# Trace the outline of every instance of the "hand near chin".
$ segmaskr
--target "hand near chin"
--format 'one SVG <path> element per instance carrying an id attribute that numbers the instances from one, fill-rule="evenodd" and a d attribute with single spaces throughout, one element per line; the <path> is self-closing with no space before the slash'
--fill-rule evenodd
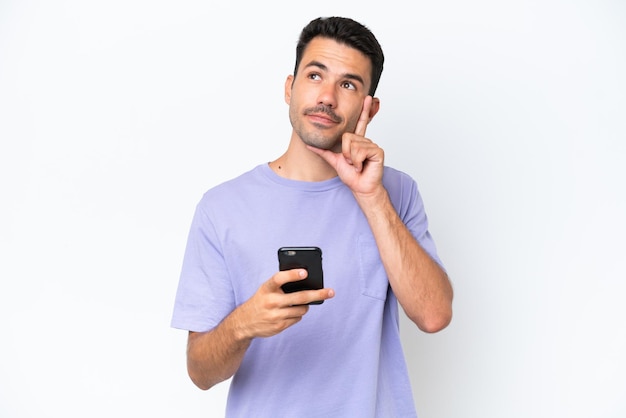
<path id="1" fill-rule="evenodd" d="M 374 194 L 381 190 L 384 161 L 384 150 L 365 136 L 372 102 L 372 96 L 366 96 L 363 107 L 354 133 L 345 132 L 342 137 L 342 151 L 338 153 L 309 146 L 307 148 L 320 156 L 330 165 L 334 168 L 340 178 L 355 194 L 364 196 Z"/>

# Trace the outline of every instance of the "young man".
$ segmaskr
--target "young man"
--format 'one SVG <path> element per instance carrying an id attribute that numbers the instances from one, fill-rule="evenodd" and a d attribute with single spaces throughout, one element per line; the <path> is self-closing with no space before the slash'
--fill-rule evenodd
<path id="1" fill-rule="evenodd" d="M 410 417 L 416 416 L 410 385 L 399 336 L 398 303 L 417 326 L 425 332 L 438 332 L 451 321 L 452 287 L 438 259 L 416 183 L 409 176 L 384 165 L 384 151 L 365 136 L 368 123 L 379 110 L 379 99 L 373 97 L 383 68 L 383 51 L 373 34 L 366 27 L 348 18 L 315 18 L 303 29 L 297 46 L 295 73 L 286 78 L 285 96 L 293 129 L 287 151 L 279 158 L 209 190 L 197 206 L 189 236 L 171 326 L 189 331 L 187 356 L 189 377 L 203 390 L 232 377 L 226 416 L 235 417 Z M 281 285 L 306 278 L 305 269 L 278 271 L 277 248 L 286 246 L 318 246 L 323 252 L 325 289 L 283 293 Z M 320 305 L 306 305 L 319 300 L 326 301 Z"/>

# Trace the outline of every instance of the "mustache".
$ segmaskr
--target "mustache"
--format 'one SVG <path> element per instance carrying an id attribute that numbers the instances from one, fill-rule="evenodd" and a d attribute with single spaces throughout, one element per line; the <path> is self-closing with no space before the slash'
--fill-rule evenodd
<path id="1" fill-rule="evenodd" d="M 338 123 L 342 121 L 342 118 L 337 115 L 332 109 L 331 107 L 323 104 L 320 104 L 314 107 L 305 109 L 304 114 L 306 115 L 323 113 L 330 117 L 332 121 Z"/>

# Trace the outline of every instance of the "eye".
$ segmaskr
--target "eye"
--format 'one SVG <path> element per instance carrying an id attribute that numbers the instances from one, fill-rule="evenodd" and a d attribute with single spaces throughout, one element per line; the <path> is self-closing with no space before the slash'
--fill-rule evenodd
<path id="1" fill-rule="evenodd" d="M 308 75 L 308 78 L 312 80 L 320 80 L 321 78 L 321 76 L 317 73 L 312 73 Z"/>
<path id="2" fill-rule="evenodd" d="M 345 81 L 341 83 L 341 87 L 351 90 L 355 90 L 356 89 L 356 85 L 354 83 L 347 81 Z"/>

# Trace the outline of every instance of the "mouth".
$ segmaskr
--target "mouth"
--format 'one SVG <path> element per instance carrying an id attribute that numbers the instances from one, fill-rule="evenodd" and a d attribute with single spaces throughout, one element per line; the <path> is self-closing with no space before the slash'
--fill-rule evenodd
<path id="1" fill-rule="evenodd" d="M 315 106 L 317 107 L 306 109 L 304 112 L 305 115 L 310 117 L 311 120 L 315 123 L 326 125 L 331 124 L 335 124 L 340 123 L 342 119 L 337 115 L 334 112 L 330 107 L 322 105 Z"/>
<path id="2" fill-rule="evenodd" d="M 336 121 L 323 114 L 310 114 L 308 115 L 310 122 L 317 126 L 328 126 L 335 125 Z"/>

